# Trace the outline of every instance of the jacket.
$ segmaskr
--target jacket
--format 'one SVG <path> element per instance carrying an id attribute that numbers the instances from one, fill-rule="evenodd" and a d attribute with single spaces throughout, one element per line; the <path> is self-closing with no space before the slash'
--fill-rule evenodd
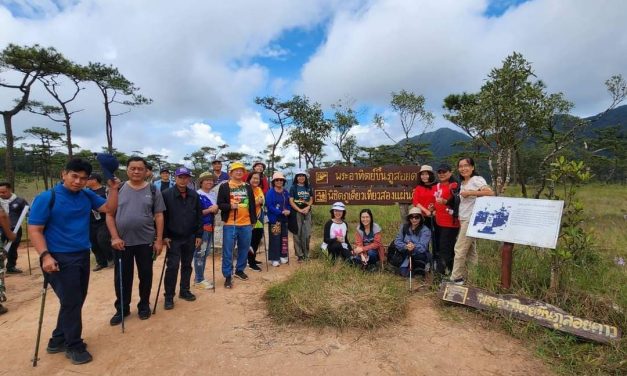
<path id="1" fill-rule="evenodd" d="M 273 187 L 266 193 L 266 203 L 267 215 L 269 223 L 276 223 L 277 221 L 287 223 L 288 221 L 288 217 L 282 214 L 282 211 L 287 209 L 291 211 L 291 207 L 289 201 L 289 193 L 285 189 L 280 193 L 276 192 Z"/>
<path id="2" fill-rule="evenodd" d="M 185 238 L 193 235 L 196 238 L 202 238 L 203 232 L 203 227 L 201 202 L 198 193 L 193 190 L 187 189 L 187 195 L 184 199 L 177 187 L 166 189 L 162 194 L 166 209 L 164 216 L 164 238 Z"/>

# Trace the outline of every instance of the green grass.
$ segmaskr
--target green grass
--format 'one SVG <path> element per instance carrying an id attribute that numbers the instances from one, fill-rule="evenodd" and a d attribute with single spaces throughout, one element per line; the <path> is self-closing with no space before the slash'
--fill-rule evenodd
<path id="1" fill-rule="evenodd" d="M 287 280 L 273 284 L 267 291 L 265 295 L 268 305 L 270 316 L 280 323 L 295 323 L 318 327 L 327 326 L 341 328 L 361 328 L 372 329 L 401 321 L 406 315 L 408 291 L 401 279 L 386 273 L 367 273 L 341 262 L 335 264 L 322 260 L 314 260 L 295 271 Z"/>

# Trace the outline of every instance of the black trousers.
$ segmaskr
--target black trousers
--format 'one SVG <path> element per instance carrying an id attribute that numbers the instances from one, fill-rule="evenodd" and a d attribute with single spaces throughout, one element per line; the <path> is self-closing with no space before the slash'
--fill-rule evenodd
<path id="1" fill-rule="evenodd" d="M 17 251 L 21 241 L 22 234 L 22 230 L 23 229 L 19 228 L 16 234 L 16 238 L 11 245 L 7 253 L 7 261 L 6 265 L 7 269 L 16 268 L 16 262 L 18 257 L 18 253 Z M 2 239 L 6 245 L 8 239 L 2 234 Z"/>
<path id="2" fill-rule="evenodd" d="M 456 228 L 437 226 L 436 231 L 436 249 L 438 250 L 437 257 L 438 255 L 437 261 L 436 272 L 444 275 L 447 268 L 451 272 L 453 268 L 454 256 L 454 249 L 457 237 L 460 229 Z"/>
<path id="3" fill-rule="evenodd" d="M 150 309 L 149 302 L 152 284 L 153 272 L 153 249 L 151 244 L 144 244 L 142 245 L 128 246 L 122 251 L 116 251 L 115 270 L 114 282 L 115 286 L 116 300 L 114 304 L 116 311 L 120 312 L 120 280 L 119 259 L 122 259 L 122 272 L 123 304 L 124 312 L 129 312 L 133 288 L 134 270 L 134 261 L 137 266 L 139 282 L 139 293 L 140 299 L 137 305 L 138 310 L 146 310 Z"/>
<path id="4" fill-rule="evenodd" d="M 252 233 L 251 241 L 251 245 L 253 252 L 253 253 L 248 252 L 248 264 L 251 266 L 256 265 L 255 263 L 256 257 L 260 242 L 261 242 L 263 234 L 264 228 L 253 228 Z"/>
<path id="5" fill-rule="evenodd" d="M 109 261 L 113 261 L 113 252 L 110 244 L 111 238 L 105 222 L 95 223 L 90 225 L 90 242 L 92 247 L 91 249 L 94 254 L 97 263 L 101 266 L 106 267 Z"/>
<path id="6" fill-rule="evenodd" d="M 192 271 L 193 256 L 195 249 L 195 236 L 191 235 L 187 238 L 172 239 L 171 243 L 166 255 L 166 268 L 164 280 L 164 294 L 165 298 L 174 297 L 176 288 L 175 288 L 180 264 L 181 271 L 180 286 L 180 292 L 186 291 L 190 291 L 190 282 Z"/>
<path id="7" fill-rule="evenodd" d="M 68 349 L 82 350 L 84 347 L 82 336 L 82 308 L 86 298 L 89 283 L 90 269 L 90 254 L 88 249 L 83 251 L 67 253 L 51 252 L 52 257 L 57 261 L 60 271 L 51 273 L 44 273 L 60 302 L 60 307 L 58 315 L 56 328 L 52 331 L 52 338 L 58 343 L 64 342 Z"/>

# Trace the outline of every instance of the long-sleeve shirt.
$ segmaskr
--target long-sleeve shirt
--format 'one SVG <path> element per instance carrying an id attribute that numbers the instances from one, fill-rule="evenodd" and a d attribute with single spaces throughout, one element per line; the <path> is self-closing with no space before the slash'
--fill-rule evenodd
<path id="1" fill-rule="evenodd" d="M 203 230 L 202 211 L 200 199 L 197 193 L 193 190 L 187 189 L 184 197 L 176 186 L 165 190 L 162 195 L 166 206 L 164 230 L 164 238 L 185 238 L 193 235 L 197 238 L 202 238 Z"/>
<path id="2" fill-rule="evenodd" d="M 431 255 L 428 251 L 429 243 L 431 239 L 431 231 L 427 226 L 421 225 L 417 234 L 408 229 L 408 225 L 406 224 L 401 226 L 401 228 L 394 241 L 394 244 L 398 250 L 407 250 L 406 245 L 411 241 L 415 246 L 413 252 L 420 253 L 426 253 L 428 260 L 431 260 Z M 409 257 L 406 257 L 400 267 L 407 267 L 409 263 Z"/>
<path id="3" fill-rule="evenodd" d="M 273 188 L 268 191 L 266 195 L 266 203 L 267 215 L 269 223 L 275 223 L 278 221 L 288 223 L 288 217 L 281 213 L 285 210 L 292 210 L 289 202 L 289 193 L 284 189 L 279 193 Z"/>

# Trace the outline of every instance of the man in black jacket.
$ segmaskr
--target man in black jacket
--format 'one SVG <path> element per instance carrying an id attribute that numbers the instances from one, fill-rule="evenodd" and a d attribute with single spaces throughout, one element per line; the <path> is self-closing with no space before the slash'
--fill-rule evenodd
<path id="1" fill-rule="evenodd" d="M 21 229 L 15 229 L 18 220 L 24 208 L 29 203 L 24 199 L 17 196 L 12 192 L 12 185 L 8 182 L 0 182 L 0 203 L 5 212 L 9 215 L 11 229 L 16 233 L 16 237 L 8 251 L 6 268 L 6 272 L 10 274 L 21 273 L 23 272 L 15 266 L 18 256 L 17 251 L 21 241 L 22 232 Z M 8 240 L 3 234 L 2 239 L 5 243 Z"/>
<path id="2" fill-rule="evenodd" d="M 93 271 L 99 271 L 109 266 L 109 263 L 113 261 L 113 255 L 110 242 L 111 242 L 111 238 L 105 222 L 105 215 L 101 215 L 99 212 L 92 210 L 92 214 L 90 217 L 90 235 L 91 249 L 94 254 L 97 264 Z M 106 199 L 106 189 L 102 184 L 102 178 L 99 174 L 93 173 L 88 178 L 86 186 L 96 194 Z"/>
<path id="3" fill-rule="evenodd" d="M 189 301 L 193 301 L 197 298 L 190 292 L 190 282 L 192 271 L 193 252 L 201 245 L 203 232 L 202 221 L 202 212 L 200 200 L 196 191 L 187 188 L 191 178 L 191 171 L 183 166 L 175 170 L 175 186 L 163 191 L 163 198 L 166 207 L 164 233 L 164 242 L 168 250 L 166 256 L 166 269 L 164 283 L 165 295 L 164 309 L 168 310 L 174 308 L 175 287 L 180 264 L 181 273 L 179 298 Z"/>

